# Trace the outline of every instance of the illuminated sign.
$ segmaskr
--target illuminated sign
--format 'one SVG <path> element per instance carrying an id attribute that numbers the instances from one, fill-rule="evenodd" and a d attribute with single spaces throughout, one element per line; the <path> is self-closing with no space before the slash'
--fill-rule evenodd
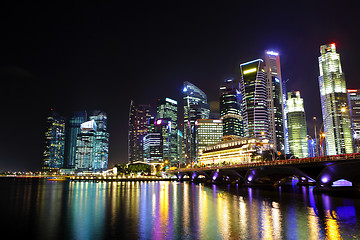
<path id="1" fill-rule="evenodd" d="M 250 68 L 252 69 L 244 70 L 243 72 L 244 76 L 246 74 L 252 73 L 257 71 L 257 68 Z"/>
<path id="2" fill-rule="evenodd" d="M 357 92 L 357 89 L 348 89 L 347 92 L 349 93 L 353 92 Z"/>
<path id="3" fill-rule="evenodd" d="M 91 130 L 95 131 L 97 130 L 97 126 L 94 120 L 90 120 L 92 121 L 88 121 L 81 124 L 80 127 L 81 130 L 86 130 L 91 131 Z"/>
<path id="4" fill-rule="evenodd" d="M 271 51 L 267 51 L 266 54 L 274 56 L 278 56 L 279 54 L 277 52 Z"/>
<path id="5" fill-rule="evenodd" d="M 277 78 L 275 78 L 275 81 L 278 83 L 281 81 Z"/>

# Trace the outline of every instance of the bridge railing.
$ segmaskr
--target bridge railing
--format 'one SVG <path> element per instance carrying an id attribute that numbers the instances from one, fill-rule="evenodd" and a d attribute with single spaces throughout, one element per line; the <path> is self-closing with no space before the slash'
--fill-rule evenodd
<path id="1" fill-rule="evenodd" d="M 250 168 L 263 166 L 282 165 L 298 164 L 305 163 L 321 162 L 332 161 L 337 161 L 353 159 L 360 159 L 360 153 L 355 153 L 351 154 L 347 154 L 335 155 L 320 157 L 313 157 L 297 159 L 297 158 L 293 159 L 281 160 L 268 161 L 264 162 L 262 161 L 257 162 L 245 163 L 232 164 L 217 166 L 202 166 L 195 168 L 183 168 L 175 170 L 171 170 L 168 172 L 198 171 L 222 169 L 237 168 Z"/>

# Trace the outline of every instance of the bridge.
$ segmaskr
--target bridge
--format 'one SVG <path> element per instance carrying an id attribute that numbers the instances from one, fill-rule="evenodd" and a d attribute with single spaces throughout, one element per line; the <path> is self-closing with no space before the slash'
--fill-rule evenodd
<path id="1" fill-rule="evenodd" d="M 256 162 L 217 166 L 206 166 L 194 168 L 183 168 L 167 171 L 168 174 L 175 175 L 179 181 L 186 180 L 197 182 L 228 183 L 238 183 L 247 186 L 259 186 L 272 185 L 274 186 L 283 184 L 294 178 L 298 180 L 297 184 L 310 185 L 315 185 L 317 191 L 324 191 L 332 189 L 340 189 L 341 186 L 354 189 L 360 189 L 360 152 L 353 154 L 347 154 L 319 157 L 312 157 L 308 158 L 268 161 Z"/>

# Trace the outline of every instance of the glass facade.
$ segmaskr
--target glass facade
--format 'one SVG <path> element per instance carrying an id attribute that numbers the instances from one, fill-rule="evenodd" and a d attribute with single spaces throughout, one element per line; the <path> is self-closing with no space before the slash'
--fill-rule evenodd
<path id="1" fill-rule="evenodd" d="M 130 163 L 138 161 L 143 161 L 143 139 L 147 133 L 147 127 L 148 120 L 151 116 L 150 115 L 150 105 L 138 105 L 131 101 L 130 105 L 129 118 L 128 141 L 128 162 Z"/>
<path id="2" fill-rule="evenodd" d="M 320 75 L 319 76 L 319 82 L 321 101 L 323 124 L 326 142 L 326 151 L 327 155 L 347 154 L 353 152 L 353 140 L 350 120 L 349 111 L 342 112 L 342 109 L 347 109 L 348 103 L 345 78 L 341 68 L 340 55 L 336 52 L 336 48 L 335 44 L 328 44 L 320 46 L 320 57 L 318 58 Z"/>
<path id="3" fill-rule="evenodd" d="M 46 122 L 45 139 L 44 149 L 43 154 L 43 165 L 42 169 L 46 171 L 54 171 L 58 170 L 64 166 L 64 158 L 65 136 L 65 118 L 58 115 L 55 111 L 51 110 Z"/>
<path id="4" fill-rule="evenodd" d="M 222 120 L 218 119 L 198 119 L 195 123 L 196 138 L 197 152 L 199 155 L 199 152 L 207 146 L 220 142 L 222 137 L 223 137 L 223 125 Z"/>
<path id="5" fill-rule="evenodd" d="M 242 114 L 242 108 L 241 104 L 242 100 L 239 83 L 234 81 L 233 79 L 226 79 L 220 87 L 220 116 L 222 120 L 223 128 L 223 135 L 225 136 L 227 135 L 244 136 L 244 130 Z"/>
<path id="6" fill-rule="evenodd" d="M 189 82 L 185 82 L 183 89 L 184 114 L 184 135 L 183 135 L 185 147 L 185 159 L 186 163 L 196 162 L 197 160 L 196 144 L 195 127 L 195 121 L 198 119 L 208 119 L 210 112 L 210 107 L 207 101 L 207 97 L 205 93 L 197 87 Z"/>
<path id="7" fill-rule="evenodd" d="M 287 113 L 288 128 L 289 138 L 289 147 L 290 153 L 296 157 L 300 158 L 304 158 L 308 157 L 308 149 L 307 130 L 305 114 L 303 100 L 300 96 L 300 91 L 288 92 L 287 107 L 288 112 Z"/>
<path id="8" fill-rule="evenodd" d="M 78 111 L 74 113 L 73 117 L 70 118 L 67 123 L 66 130 L 65 152 L 65 167 L 70 169 L 75 167 L 76 152 L 76 148 L 77 136 L 80 132 L 80 125 L 87 120 L 87 112 L 85 111 Z"/>
<path id="9" fill-rule="evenodd" d="M 267 83 L 263 59 L 258 59 L 240 65 L 240 70 L 241 76 L 240 87 L 243 101 L 242 102 L 244 122 L 245 137 L 254 137 L 258 138 L 269 139 L 269 129 L 267 89 Z"/>
<path id="10" fill-rule="evenodd" d="M 276 149 L 284 154 L 285 150 L 284 131 L 285 131 L 284 120 L 283 97 L 283 83 L 281 75 L 280 58 L 279 53 L 272 51 L 265 51 L 265 68 L 267 76 L 267 86 L 268 102 L 269 124 L 269 137 L 270 143 L 274 144 L 275 148 Z"/>
<path id="11" fill-rule="evenodd" d="M 158 120 L 162 119 L 168 123 L 169 127 L 169 132 L 165 139 L 168 137 L 168 141 L 163 141 L 163 143 L 167 143 L 168 144 L 163 147 L 167 150 L 163 151 L 169 154 L 166 157 L 169 162 L 171 166 L 177 166 L 179 162 L 178 145 L 177 129 L 178 129 L 177 125 L 177 121 L 178 107 L 177 101 L 174 100 L 169 98 L 168 98 L 163 99 L 158 101 L 157 114 L 157 118 Z"/>
<path id="12" fill-rule="evenodd" d="M 347 91 L 349 103 L 351 120 L 352 130 L 354 142 L 354 149 L 356 153 L 360 152 L 360 147 L 359 143 L 360 139 L 360 89 L 348 89 Z"/>

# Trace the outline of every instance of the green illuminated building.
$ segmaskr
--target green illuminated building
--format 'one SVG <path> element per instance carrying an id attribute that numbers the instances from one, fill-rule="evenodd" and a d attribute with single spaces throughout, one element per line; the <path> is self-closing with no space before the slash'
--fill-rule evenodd
<path id="1" fill-rule="evenodd" d="M 287 107 L 288 134 L 289 142 L 289 153 L 299 158 L 304 158 L 308 157 L 307 129 L 306 122 L 303 100 L 300 96 L 300 91 L 291 91 L 293 92 L 288 92 Z"/>

